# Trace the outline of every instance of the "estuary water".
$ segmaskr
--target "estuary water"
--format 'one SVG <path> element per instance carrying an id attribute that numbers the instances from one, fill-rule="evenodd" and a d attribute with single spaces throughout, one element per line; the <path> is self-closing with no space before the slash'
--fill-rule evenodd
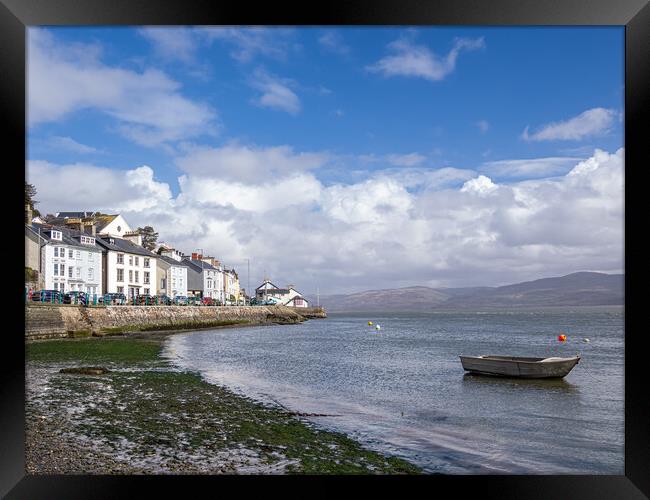
<path id="1" fill-rule="evenodd" d="M 461 474 L 624 474 L 624 308 L 602 308 L 535 311 L 339 314 L 295 325 L 208 330 L 174 335 L 167 341 L 165 355 L 181 368 L 197 371 L 207 380 L 267 403 L 276 403 L 292 411 L 328 415 L 307 417 L 313 424 L 329 430 L 343 432 L 372 449 L 409 460 L 430 473 Z M 563 380 L 527 380 L 498 378 L 464 374 L 458 355 L 496 354 L 546 357 L 578 354 L 583 359 Z M 566 343 L 557 342 L 560 332 L 568 336 Z M 381 325 L 380 331 L 368 325 L 368 321 Z"/>

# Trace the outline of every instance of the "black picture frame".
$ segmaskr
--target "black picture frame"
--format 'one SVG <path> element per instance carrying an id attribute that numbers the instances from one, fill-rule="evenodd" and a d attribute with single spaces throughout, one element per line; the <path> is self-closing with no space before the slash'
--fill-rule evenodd
<path id="1" fill-rule="evenodd" d="M 316 4 L 304 3 L 281 7 L 275 1 L 257 5 L 203 0 L 130 1 L 126 0 L 0 0 L 0 107 L 3 111 L 5 164 L 3 172 L 12 184 L 9 203 L 8 232 L 19 231 L 18 222 L 24 217 L 22 200 L 16 200 L 26 154 L 25 103 L 25 30 L 28 25 L 256 25 L 260 24 L 303 25 L 352 24 L 389 25 L 625 25 L 625 186 L 625 475 L 433 476 L 399 478 L 399 485 L 419 486 L 436 495 L 441 487 L 452 488 L 455 496 L 471 493 L 486 498 L 590 498 L 636 499 L 650 497 L 650 401 L 643 343 L 644 331 L 631 328 L 641 317 L 639 291 L 643 283 L 642 262 L 631 250 L 636 246 L 632 242 L 644 214 L 638 197 L 631 197 L 632 188 L 643 184 L 642 177 L 649 164 L 644 160 L 643 125 L 647 124 L 650 82 L 650 6 L 647 0 L 495 0 L 480 2 L 473 0 L 416 1 L 359 0 Z M 3 309 L 13 317 L 3 333 L 4 356 L 0 368 L 2 409 L 0 413 L 0 495 L 10 498 L 115 498 L 132 496 L 135 491 L 148 494 L 188 495 L 188 486 L 206 487 L 211 495 L 223 494 L 223 484 L 236 486 L 241 494 L 249 478 L 202 476 L 25 476 L 24 399 L 24 338 L 18 329 L 24 329 L 21 266 L 9 265 L 4 269 L 12 275 L 7 281 L 15 284 L 3 300 Z M 333 478 L 332 491 L 338 491 L 341 479 L 346 485 L 363 481 L 363 487 L 383 490 L 389 481 L 394 485 L 396 478 L 320 477 L 318 482 L 327 485 Z M 258 486 L 281 485 L 282 491 L 294 484 L 294 477 L 264 478 L 252 481 Z M 11 263 L 11 241 L 9 237 L 0 248 L 4 263 Z M 301 488 L 313 488 L 315 478 L 303 478 Z"/>

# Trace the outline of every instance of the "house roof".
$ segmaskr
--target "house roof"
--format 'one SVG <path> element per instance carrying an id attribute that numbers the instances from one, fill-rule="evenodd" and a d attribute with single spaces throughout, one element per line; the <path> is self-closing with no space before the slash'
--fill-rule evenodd
<path id="1" fill-rule="evenodd" d="M 269 281 L 266 281 L 260 285 L 255 289 L 258 290 L 261 288 L 265 287 L 266 284 L 270 285 L 275 289 L 279 289 L 279 287 L 278 287 Z"/>
<path id="2" fill-rule="evenodd" d="M 159 258 L 158 255 L 128 240 L 121 238 L 104 235 L 96 237 L 97 244 L 108 250 L 146 256 L 147 257 Z"/>
<path id="3" fill-rule="evenodd" d="M 84 218 L 94 216 L 92 215 L 96 212 L 88 211 L 81 211 L 77 212 L 57 212 L 56 214 L 57 218 L 65 219 L 66 218 Z"/>
<path id="4" fill-rule="evenodd" d="M 195 259 L 182 259 L 181 263 L 193 269 L 198 272 L 202 272 L 202 270 L 211 270 L 218 271 L 218 269 L 207 263 L 203 261 Z"/>
<path id="5" fill-rule="evenodd" d="M 118 217 L 117 213 L 116 215 L 103 215 L 95 217 L 96 227 L 97 232 L 99 232 L 114 220 Z"/>
<path id="6" fill-rule="evenodd" d="M 282 289 L 277 288 L 273 289 L 268 289 L 267 292 L 269 294 L 278 294 L 282 295 L 287 294 L 291 291 L 288 289 Z"/>
<path id="7" fill-rule="evenodd" d="M 94 250 L 99 252 L 103 251 L 101 247 L 84 244 L 80 242 L 79 237 L 82 236 L 93 237 L 90 235 L 70 228 L 58 226 L 53 227 L 48 224 L 40 224 L 32 223 L 31 230 L 38 234 L 40 229 L 40 234 L 46 243 L 52 242 L 58 244 L 83 248 L 90 251 Z M 62 240 L 53 240 L 51 237 L 51 230 L 59 231 L 62 235 Z M 99 243 L 99 238 L 95 237 L 96 243 Z"/>
<path id="8" fill-rule="evenodd" d="M 36 242 L 40 242 L 41 246 L 42 245 L 47 243 L 47 239 L 45 238 L 41 235 L 40 236 L 37 229 L 36 229 L 31 225 L 25 225 L 25 235 L 29 237 L 31 239 Z"/>
<path id="9" fill-rule="evenodd" d="M 166 256 L 159 255 L 157 258 L 162 261 L 175 266 L 182 266 L 182 263 L 170 257 Z"/>

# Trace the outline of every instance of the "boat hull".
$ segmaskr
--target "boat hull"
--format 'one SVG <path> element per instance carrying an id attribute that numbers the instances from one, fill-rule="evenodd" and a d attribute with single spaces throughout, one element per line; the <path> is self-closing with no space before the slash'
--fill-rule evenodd
<path id="1" fill-rule="evenodd" d="M 562 378 L 566 376 L 580 360 L 579 356 L 568 358 L 559 358 L 555 360 L 541 362 L 543 358 L 520 358 L 500 356 L 483 356 L 479 357 L 471 356 L 460 356 L 461 362 L 464 369 L 469 372 L 484 375 L 520 378 Z"/>

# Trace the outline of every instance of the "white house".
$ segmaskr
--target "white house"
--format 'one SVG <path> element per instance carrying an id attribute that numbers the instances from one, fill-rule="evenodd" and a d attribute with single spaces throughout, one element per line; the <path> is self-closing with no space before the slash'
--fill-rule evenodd
<path id="1" fill-rule="evenodd" d="M 92 225 L 95 229 L 97 233 L 106 234 L 115 237 L 125 237 L 125 234 L 133 231 L 125 219 L 119 214 L 109 215 L 105 215 L 90 211 L 80 211 L 76 212 L 57 212 L 55 218 L 49 219 L 47 223 L 58 226 L 73 226 L 75 229 L 78 223 Z"/>
<path id="2" fill-rule="evenodd" d="M 32 227 L 46 243 L 41 250 L 41 267 L 43 275 L 44 289 L 50 289 L 64 291 L 83 291 L 91 294 L 101 294 L 103 285 L 103 269 L 102 248 L 97 243 L 96 238 L 87 233 L 78 231 L 65 227 L 32 224 Z"/>
<path id="3" fill-rule="evenodd" d="M 136 243 L 141 239 L 134 236 L 135 243 L 129 239 L 116 237 L 106 234 L 102 234 L 97 237 L 97 242 L 104 250 L 104 284 L 103 293 L 124 293 L 129 299 L 139 295 L 155 295 L 157 291 L 157 255 Z"/>
<path id="4" fill-rule="evenodd" d="M 171 297 L 188 295 L 188 268 L 181 264 L 182 258 L 182 253 L 174 249 L 163 249 L 158 259 L 158 295 L 167 295 Z"/>
<path id="5" fill-rule="evenodd" d="M 256 289 L 256 299 L 261 300 L 270 300 L 282 305 L 297 307 L 309 307 L 309 301 L 305 298 L 291 285 L 287 285 L 287 287 L 283 289 L 279 288 L 267 279 L 265 279 L 263 283 L 258 287 Z"/>
<path id="6" fill-rule="evenodd" d="M 126 233 L 133 233 L 132 229 L 126 221 L 121 215 L 118 214 L 114 215 L 104 215 L 94 216 L 96 223 L 97 233 L 105 234 L 111 236 L 121 238 L 125 237 Z"/>

